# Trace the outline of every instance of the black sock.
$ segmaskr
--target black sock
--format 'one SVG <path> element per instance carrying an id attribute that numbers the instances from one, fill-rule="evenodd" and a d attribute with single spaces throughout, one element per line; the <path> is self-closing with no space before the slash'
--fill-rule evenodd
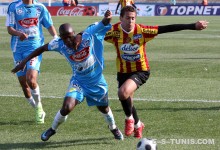
<path id="1" fill-rule="evenodd" d="M 135 107 L 133 105 L 132 110 L 132 112 L 135 123 L 133 124 L 137 124 L 139 120 Z"/>
<path id="2" fill-rule="evenodd" d="M 129 97 L 128 99 L 124 100 L 120 100 L 122 106 L 124 111 L 125 115 L 128 117 L 132 115 L 132 111 L 131 98 Z"/>

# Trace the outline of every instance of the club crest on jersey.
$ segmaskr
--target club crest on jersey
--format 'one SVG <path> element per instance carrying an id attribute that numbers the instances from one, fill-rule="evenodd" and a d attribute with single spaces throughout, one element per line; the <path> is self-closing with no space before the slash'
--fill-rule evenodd
<path id="1" fill-rule="evenodd" d="M 83 49 L 78 52 L 77 52 L 74 54 L 70 56 L 70 59 L 74 61 L 81 61 L 85 59 L 89 56 L 90 52 L 90 48 L 88 47 L 87 47 Z"/>
<path id="2" fill-rule="evenodd" d="M 126 61 L 136 61 L 140 60 L 140 54 L 125 54 L 121 55 L 121 58 L 125 60 Z"/>
<path id="3" fill-rule="evenodd" d="M 132 44 L 128 43 L 126 44 L 122 44 L 120 48 L 120 50 L 124 52 L 125 53 L 129 54 L 133 54 L 137 52 L 139 48 L 139 45 L 137 44 Z"/>
<path id="4" fill-rule="evenodd" d="M 17 15 L 21 15 L 25 13 L 24 12 L 22 8 L 18 8 L 17 10 L 16 8 L 16 13 Z"/>
<path id="5" fill-rule="evenodd" d="M 18 21 L 20 25 L 26 28 L 32 27 L 33 26 L 37 26 L 38 22 L 38 18 L 25 18 L 27 19 L 20 20 Z"/>

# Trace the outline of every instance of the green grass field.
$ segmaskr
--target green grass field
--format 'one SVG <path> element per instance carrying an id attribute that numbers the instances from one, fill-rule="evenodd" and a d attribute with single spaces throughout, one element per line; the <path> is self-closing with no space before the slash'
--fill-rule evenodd
<path id="1" fill-rule="evenodd" d="M 178 23 L 191 23 L 203 19 L 210 22 L 207 30 L 201 31 L 183 31 L 159 35 L 147 44 L 147 52 L 151 68 L 151 77 L 135 94 L 135 104 L 140 118 L 145 124 L 144 137 L 157 139 L 159 150 L 220 150 L 220 51 L 220 38 L 219 29 L 220 17 L 198 16 L 192 16 L 190 17 L 139 17 L 136 22 L 151 25 L 162 25 Z M 61 125 L 56 135 L 51 138 L 48 142 L 41 142 L 40 137 L 41 133 L 50 127 L 56 112 L 60 109 L 63 99 L 71 74 L 71 70 L 69 66 L 62 56 L 53 52 L 46 52 L 44 54 L 39 81 L 44 108 L 47 114 L 45 124 L 36 126 L 34 118 L 34 111 L 26 102 L 16 77 L 10 71 L 13 67 L 13 63 L 12 54 L 10 48 L 10 37 L 6 30 L 4 17 L 0 17 L 0 110 L 0 149 L 47 149 L 84 150 L 88 149 L 95 150 L 135 150 L 138 140 L 131 137 L 127 138 L 123 141 L 118 141 L 114 140 L 103 118 L 95 107 L 88 107 L 85 102 L 78 106 L 69 116 L 67 122 Z M 113 111 L 118 127 L 123 131 L 124 127 L 124 115 L 120 103 L 117 99 L 117 84 L 116 79 L 115 52 L 112 46 L 105 42 L 105 63 L 106 67 L 104 71 L 106 79 L 109 84 L 109 91 L 110 105 Z M 57 29 L 61 23 L 70 22 L 74 27 L 76 32 L 80 32 L 89 24 L 102 19 L 101 17 L 53 17 L 54 22 Z M 46 42 L 48 42 L 51 38 L 45 30 Z M 117 16 L 111 21 L 114 23 L 118 21 Z"/>

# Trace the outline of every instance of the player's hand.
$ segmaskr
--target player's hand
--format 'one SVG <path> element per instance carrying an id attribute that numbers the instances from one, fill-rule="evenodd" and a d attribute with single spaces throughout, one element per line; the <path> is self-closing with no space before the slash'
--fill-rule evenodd
<path id="1" fill-rule="evenodd" d="M 109 10 L 107 10 L 104 15 L 104 17 L 102 21 L 102 22 L 105 26 L 109 24 L 112 18 L 112 12 Z"/>
<path id="2" fill-rule="evenodd" d="M 26 63 L 22 62 L 18 64 L 15 68 L 10 71 L 13 73 L 15 73 L 21 70 L 24 70 L 26 66 Z"/>
<path id="3" fill-rule="evenodd" d="M 118 13 L 116 9 L 115 14 L 116 16 Z"/>
<path id="4" fill-rule="evenodd" d="M 208 23 L 210 23 L 205 20 L 201 20 L 201 21 L 196 22 L 196 30 L 202 30 L 207 28 L 208 27 Z"/>
<path id="5" fill-rule="evenodd" d="M 111 19 L 112 17 L 112 12 L 109 10 L 107 10 L 104 15 L 106 19 Z"/>
<path id="6" fill-rule="evenodd" d="M 22 41 L 28 38 L 28 35 L 24 33 L 20 32 L 19 37 L 20 40 Z"/>

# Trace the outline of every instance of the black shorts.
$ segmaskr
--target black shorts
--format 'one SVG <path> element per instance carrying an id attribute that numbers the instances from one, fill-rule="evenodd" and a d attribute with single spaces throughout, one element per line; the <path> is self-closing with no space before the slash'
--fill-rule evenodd
<path id="1" fill-rule="evenodd" d="M 145 83 L 146 83 L 146 82 L 148 79 L 150 75 L 150 71 L 136 71 L 138 72 L 126 73 L 119 73 L 118 71 L 117 75 L 118 87 L 119 89 L 123 83 L 128 79 L 129 79 L 133 80 L 136 84 L 138 88 Z"/>

